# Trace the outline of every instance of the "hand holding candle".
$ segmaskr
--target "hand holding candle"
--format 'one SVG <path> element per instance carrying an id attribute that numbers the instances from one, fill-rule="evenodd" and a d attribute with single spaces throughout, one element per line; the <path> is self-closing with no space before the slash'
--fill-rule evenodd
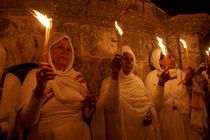
<path id="1" fill-rule="evenodd" d="M 45 34 L 45 38 L 44 51 L 44 62 L 48 62 L 48 52 L 49 54 L 48 50 L 49 52 L 48 44 L 50 35 L 50 31 L 52 27 L 52 19 L 47 17 L 48 16 L 44 15 L 37 11 L 33 9 L 28 9 L 28 11 L 34 15 L 46 28 Z"/>

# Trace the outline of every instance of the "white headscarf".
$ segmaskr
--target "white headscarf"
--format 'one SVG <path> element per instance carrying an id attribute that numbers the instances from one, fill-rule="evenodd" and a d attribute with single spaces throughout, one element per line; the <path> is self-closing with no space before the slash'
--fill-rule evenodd
<path id="1" fill-rule="evenodd" d="M 56 70 L 52 61 L 51 54 L 50 52 L 48 58 L 50 65 L 51 65 L 53 70 L 57 75 L 54 80 L 49 81 L 49 83 L 48 87 L 52 87 L 56 98 L 60 101 L 64 103 L 74 102 L 77 101 L 81 101 L 87 94 L 87 88 L 86 83 L 82 80 L 84 80 L 82 74 L 76 71 L 72 68 L 75 56 L 74 53 L 73 44 L 72 46 L 71 39 L 66 35 L 61 33 L 55 32 L 51 37 L 49 43 L 49 53 L 53 45 L 64 38 L 68 40 L 71 48 L 71 52 L 69 60 L 69 64 L 67 66 L 64 71 Z"/>
<path id="2" fill-rule="evenodd" d="M 134 63 L 136 63 L 136 58 L 131 48 L 129 47 L 131 46 L 125 45 L 123 46 L 122 47 L 122 53 L 127 52 L 131 54 L 134 60 Z"/>
<path id="3" fill-rule="evenodd" d="M 135 114 L 140 117 L 144 116 L 151 108 L 152 104 L 147 96 L 146 91 L 146 89 L 143 82 L 140 78 L 136 76 L 131 72 L 130 74 L 126 75 L 121 71 L 120 72 L 119 76 L 120 88 L 120 93 L 121 99 L 123 103 L 126 107 L 128 109 Z M 135 65 L 136 60 L 135 56 L 133 52 L 130 47 L 131 46 L 127 46 L 127 45 L 122 47 L 122 51 L 123 53 L 125 52 L 129 53 L 133 56 L 134 62 Z"/>
<path id="4" fill-rule="evenodd" d="M 48 61 L 52 67 L 54 72 L 59 75 L 68 75 L 69 71 L 70 72 L 73 65 L 75 56 L 74 54 L 74 50 L 70 37 L 64 34 L 57 32 L 55 32 L 55 34 L 54 32 L 50 38 L 49 43 L 49 51 L 50 53 L 51 49 L 56 43 L 65 38 L 66 39 L 67 39 L 70 45 L 71 52 L 69 60 L 69 64 L 67 66 L 64 71 L 60 71 L 55 69 L 53 62 L 52 63 L 51 53 L 48 54 Z"/>
<path id="5" fill-rule="evenodd" d="M 150 58 L 151 64 L 156 70 L 161 71 L 162 71 L 162 69 L 159 63 L 160 58 L 161 56 L 161 52 L 162 52 L 160 48 L 156 48 L 158 49 L 153 50 L 152 54 Z"/>
<path id="6" fill-rule="evenodd" d="M 133 133 L 130 131 L 139 131 L 139 128 L 141 128 L 145 126 L 141 126 L 141 122 L 147 112 L 151 111 L 155 118 L 157 119 L 156 113 L 149 98 L 146 93 L 146 89 L 142 80 L 131 72 L 130 74 L 126 75 L 121 70 L 119 74 L 119 88 L 120 94 L 119 92 L 120 104 L 120 114 L 123 124 L 127 124 L 122 126 L 124 131 L 123 130 L 122 136 L 126 136 L 126 137 L 130 138 Z M 107 95 L 110 88 L 111 78 L 110 76 L 103 81 L 100 91 L 100 97 L 97 103 L 97 107 L 94 118 L 91 125 L 92 127 L 93 140 L 105 140 L 106 138 L 106 131 L 105 133 L 106 128 L 105 113 L 104 111 L 105 101 L 106 100 L 110 101 L 111 104 L 113 102 L 108 99 L 107 100 Z M 126 52 L 130 53 L 133 56 L 134 60 L 134 64 L 136 60 L 133 52 L 129 46 L 123 46 L 122 49 L 122 53 Z M 134 129 L 128 131 L 123 127 L 127 127 L 127 126 L 134 128 Z M 141 131 L 137 134 L 142 135 Z M 116 88 L 118 87 L 114 87 L 112 88 Z M 155 122 L 157 121 L 152 121 Z"/>
<path id="7" fill-rule="evenodd" d="M 158 49 L 153 50 L 152 54 L 150 58 L 151 60 L 151 64 L 158 72 L 162 72 L 163 70 L 160 65 L 160 61 L 159 63 L 161 56 L 162 52 L 160 48 L 156 48 Z M 175 68 L 171 69 L 169 69 L 170 75 L 172 79 L 177 76 L 177 68 L 175 65 Z"/>

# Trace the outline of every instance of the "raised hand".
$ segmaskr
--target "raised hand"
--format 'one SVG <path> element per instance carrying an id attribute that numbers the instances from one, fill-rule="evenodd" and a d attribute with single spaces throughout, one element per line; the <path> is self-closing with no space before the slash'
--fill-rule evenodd
<path id="1" fill-rule="evenodd" d="M 164 86 L 165 83 L 170 79 L 169 68 L 166 68 L 161 74 L 159 78 L 158 85 L 160 86 Z"/>
<path id="2" fill-rule="evenodd" d="M 118 78 L 118 74 L 121 69 L 122 65 L 122 57 L 123 56 L 119 55 L 116 54 L 112 60 L 111 64 L 112 74 L 112 78 L 115 80 L 119 79 Z"/>
<path id="3" fill-rule="evenodd" d="M 36 76 L 37 84 L 35 89 L 34 90 L 35 93 L 34 93 L 37 98 L 40 98 L 44 96 L 44 91 L 46 87 L 48 81 L 54 79 L 56 75 L 53 71 L 51 67 L 48 63 L 41 63 L 39 68 L 37 72 L 36 71 Z"/>

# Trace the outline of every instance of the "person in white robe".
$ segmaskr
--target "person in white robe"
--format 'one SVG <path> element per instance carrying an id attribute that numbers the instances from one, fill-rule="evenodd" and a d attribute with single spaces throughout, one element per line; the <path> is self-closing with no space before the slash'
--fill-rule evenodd
<path id="1" fill-rule="evenodd" d="M 97 102 L 96 111 L 92 121 L 91 128 L 92 132 L 93 140 L 159 140 L 160 138 L 156 111 L 146 92 L 146 89 L 142 80 L 138 77 L 133 74 L 133 71 L 136 59 L 133 52 L 129 46 L 122 46 L 122 56 L 116 55 L 113 59 L 111 65 L 112 72 L 112 76 L 108 77 L 103 81 L 101 86 L 99 98 Z"/>
<path id="2" fill-rule="evenodd" d="M 162 54 L 161 49 L 158 48 L 153 51 L 151 57 L 151 64 L 155 69 L 148 74 L 146 78 L 146 84 L 147 92 L 151 98 L 157 109 L 160 128 L 161 136 L 161 140 L 189 140 L 189 129 L 190 109 L 190 97 L 188 93 L 185 85 L 179 84 L 185 77 L 185 73 L 176 67 L 175 59 L 171 51 L 168 50 L 166 57 Z M 159 77 L 165 68 L 170 76 L 167 80 L 163 80 L 163 82 L 160 82 Z"/>
<path id="3" fill-rule="evenodd" d="M 22 86 L 20 100 L 18 105 L 20 110 L 19 116 L 22 127 L 26 128 L 30 128 L 31 130 L 27 138 L 29 140 L 91 140 L 90 131 L 88 125 L 83 121 L 83 117 L 86 117 L 86 110 L 90 110 L 94 107 L 94 103 L 90 97 L 88 91 L 83 75 L 72 68 L 74 60 L 74 50 L 72 45 L 71 40 L 67 35 L 61 33 L 55 32 L 51 37 L 49 43 L 49 51 L 48 64 L 42 63 L 39 69 L 35 69 L 29 72 Z"/>

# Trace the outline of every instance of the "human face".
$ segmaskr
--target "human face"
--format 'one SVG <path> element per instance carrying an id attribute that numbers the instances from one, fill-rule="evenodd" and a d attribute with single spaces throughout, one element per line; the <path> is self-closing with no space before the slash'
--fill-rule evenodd
<path id="1" fill-rule="evenodd" d="M 161 59 L 159 61 L 161 68 L 164 69 L 167 67 L 170 69 L 174 69 L 175 67 L 175 59 L 173 55 L 170 51 L 168 51 L 166 57 L 165 56 Z"/>
<path id="2" fill-rule="evenodd" d="M 64 38 L 62 39 L 53 45 L 54 46 L 50 49 L 51 53 L 52 61 L 54 65 L 57 70 L 64 70 L 67 65 L 68 65 L 71 51 L 72 51 L 68 40 Z"/>
<path id="3" fill-rule="evenodd" d="M 128 52 L 124 52 L 123 54 L 122 65 L 122 69 L 123 73 L 127 75 L 131 73 L 133 69 L 134 64 L 134 60 L 133 56 L 129 53 Z"/>

